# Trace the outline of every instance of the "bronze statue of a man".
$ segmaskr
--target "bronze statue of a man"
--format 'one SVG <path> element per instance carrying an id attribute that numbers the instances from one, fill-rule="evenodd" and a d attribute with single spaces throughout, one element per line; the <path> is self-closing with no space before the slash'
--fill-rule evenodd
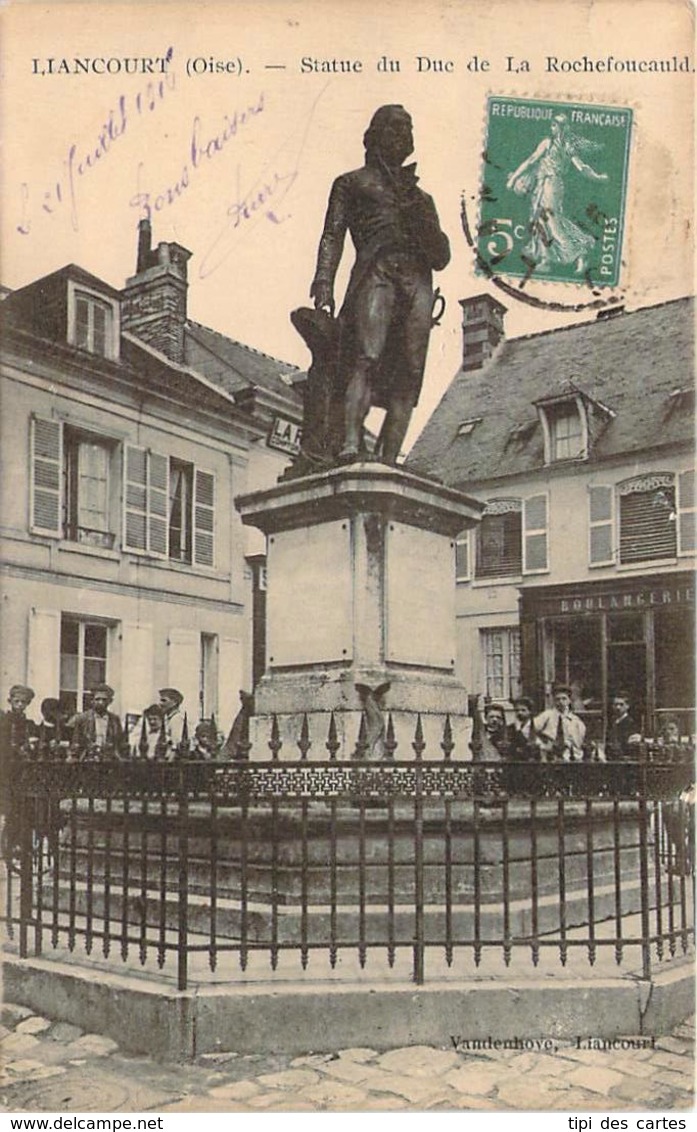
<path id="1" fill-rule="evenodd" d="M 441 230 L 433 199 L 418 187 L 415 166 L 402 164 L 414 149 L 411 117 L 401 105 L 385 105 L 376 111 L 364 136 L 365 166 L 336 178 L 332 188 L 311 293 L 316 308 L 334 314 L 334 280 L 342 255 L 346 231 L 350 232 L 357 254 L 338 322 L 339 334 L 336 376 L 344 410 L 343 442 L 338 459 L 347 463 L 360 455 L 364 418 L 373 405 L 387 409 L 377 454 L 387 463 L 396 463 L 422 383 L 434 302 L 432 271 L 444 269 L 450 259 L 449 240 Z"/>

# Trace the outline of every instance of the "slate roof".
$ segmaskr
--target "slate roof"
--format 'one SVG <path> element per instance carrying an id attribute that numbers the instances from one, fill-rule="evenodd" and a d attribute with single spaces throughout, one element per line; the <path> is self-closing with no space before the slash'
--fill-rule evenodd
<path id="1" fill-rule="evenodd" d="M 595 416 L 596 429 L 586 465 L 664 446 L 692 444 L 694 437 L 693 396 L 670 396 L 676 390 L 694 389 L 694 299 L 683 298 L 633 312 L 502 342 L 493 358 L 479 370 L 458 372 L 406 459 L 406 467 L 415 472 L 439 477 L 448 485 L 465 489 L 474 483 L 542 470 L 544 457 L 543 437 L 534 402 L 574 387 L 616 414 L 612 419 L 600 409 Z M 482 417 L 468 435 L 457 435 L 461 423 Z"/>
<path id="2" fill-rule="evenodd" d="M 301 371 L 295 366 L 238 342 L 188 318 L 185 329 L 185 364 L 217 384 L 228 393 L 234 394 L 241 390 L 256 387 L 277 394 L 301 407 L 301 397 L 281 376 L 287 374 L 298 376 Z"/>

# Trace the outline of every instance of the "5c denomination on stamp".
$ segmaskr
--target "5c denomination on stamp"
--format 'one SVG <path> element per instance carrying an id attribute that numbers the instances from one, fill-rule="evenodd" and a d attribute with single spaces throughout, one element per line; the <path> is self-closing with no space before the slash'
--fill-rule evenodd
<path id="1" fill-rule="evenodd" d="M 490 96 L 487 106 L 485 161 L 482 178 L 477 246 L 479 268 L 482 272 L 534 280 L 612 286 L 618 284 L 620 275 L 632 117 L 631 109 Z"/>

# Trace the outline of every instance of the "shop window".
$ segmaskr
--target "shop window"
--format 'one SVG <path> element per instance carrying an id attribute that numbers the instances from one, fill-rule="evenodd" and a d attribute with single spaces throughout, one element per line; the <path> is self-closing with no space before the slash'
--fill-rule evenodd
<path id="1" fill-rule="evenodd" d="M 146 449 L 129 445 L 126 449 L 124 495 L 125 503 L 124 548 L 159 557 L 206 566 L 214 566 L 215 505 L 215 477 L 210 473 L 186 463 Z"/>
<path id="2" fill-rule="evenodd" d="M 485 679 L 485 691 L 487 696 L 495 700 L 510 700 L 521 694 L 521 665 L 520 632 L 516 627 L 496 629 L 485 629 L 480 631 Z"/>
<path id="3" fill-rule="evenodd" d="M 34 531 L 104 548 L 112 548 L 115 537 L 110 514 L 110 474 L 116 445 L 109 439 L 75 429 L 55 420 L 32 418 L 31 443 L 31 527 Z"/>
<path id="4" fill-rule="evenodd" d="M 86 620 L 64 614 L 61 619 L 60 644 L 60 701 L 66 711 L 71 714 L 88 709 L 91 703 L 91 688 L 107 679 L 108 646 L 109 626 L 105 623 Z"/>
<path id="5" fill-rule="evenodd" d="M 547 656 L 545 668 L 545 681 L 550 687 L 556 682 L 568 685 L 571 689 L 573 710 L 581 713 L 600 712 L 602 707 L 602 654 L 600 618 L 565 618 L 550 623 L 550 631 L 546 644 Z"/>
<path id="6" fill-rule="evenodd" d="M 677 515 L 674 476 L 668 473 L 655 473 L 625 481 L 618 486 L 620 535 L 619 540 L 619 557 L 621 563 L 626 564 L 676 556 L 677 550 Z"/>
<path id="7" fill-rule="evenodd" d="M 695 634 L 694 611 L 686 609 L 679 611 L 661 607 L 655 610 L 654 619 L 655 648 L 656 706 L 664 716 L 675 714 L 680 721 L 682 734 L 692 734 L 694 730 L 695 680 L 694 647 Z"/>

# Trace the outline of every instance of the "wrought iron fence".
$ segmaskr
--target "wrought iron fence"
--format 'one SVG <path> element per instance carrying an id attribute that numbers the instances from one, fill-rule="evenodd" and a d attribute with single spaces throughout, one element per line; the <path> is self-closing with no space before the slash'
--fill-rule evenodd
<path id="1" fill-rule="evenodd" d="M 694 942 L 692 887 L 694 849 L 692 749 L 641 747 L 637 761 L 617 763 L 485 763 L 426 758 L 418 727 L 412 761 L 339 761 L 335 747 L 326 761 L 280 760 L 276 745 L 269 760 L 219 763 L 122 761 L 67 763 L 37 759 L 23 763 L 13 791 L 17 857 L 8 851 L 7 921 L 23 956 L 62 946 L 164 966 L 167 953 L 176 952 L 179 988 L 186 988 L 191 955 L 203 953 L 213 971 L 222 955 L 233 952 L 244 971 L 253 952 L 265 952 L 274 970 L 283 952 L 296 953 L 304 969 L 312 952 L 324 951 L 331 967 L 347 952 L 364 968 L 370 954 L 381 950 L 392 967 L 399 952 L 409 951 L 414 981 L 423 983 L 430 955 L 439 954 L 450 968 L 464 948 L 478 967 L 484 954 L 499 953 L 506 965 L 516 952 L 537 965 L 545 948 L 566 964 L 571 948 L 582 948 L 592 966 L 600 949 L 610 947 L 619 965 L 630 947 L 639 948 L 643 977 L 650 977 L 652 963 L 687 952 Z"/>

